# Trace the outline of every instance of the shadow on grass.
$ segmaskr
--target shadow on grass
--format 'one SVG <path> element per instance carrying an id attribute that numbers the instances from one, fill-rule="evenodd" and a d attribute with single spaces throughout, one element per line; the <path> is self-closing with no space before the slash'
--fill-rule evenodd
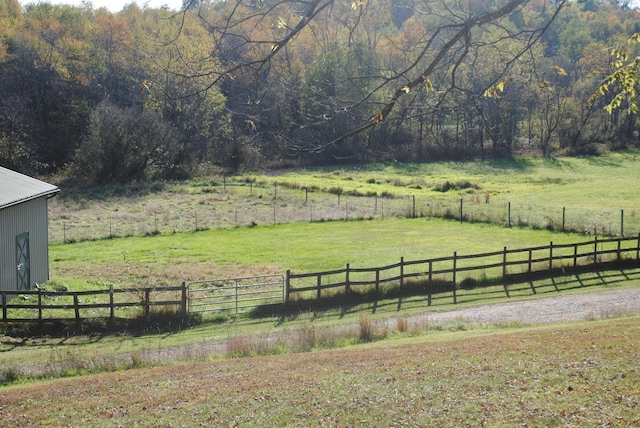
<path id="1" fill-rule="evenodd" d="M 0 324 L 0 333 L 10 337 L 34 337 L 38 336 L 52 338 L 60 338 L 63 345 L 68 338 L 82 335 L 90 337 L 90 342 L 98 342 L 103 336 L 118 334 L 126 334 L 134 336 L 149 334 L 174 333 L 202 324 L 202 317 L 198 314 L 190 314 L 184 318 L 181 314 L 164 312 L 152 313 L 148 316 L 142 316 L 135 318 L 98 318 L 84 319 L 79 321 L 73 320 L 35 320 L 31 322 L 6 322 Z"/>
<path id="2" fill-rule="evenodd" d="M 466 278 L 454 287 L 453 282 L 440 280 L 431 281 L 423 280 L 408 281 L 401 285 L 387 285 L 378 289 L 372 286 L 358 290 L 351 289 L 349 293 L 337 292 L 320 299 L 296 300 L 284 305 L 272 305 L 268 308 L 256 307 L 248 316 L 257 318 L 278 315 L 283 323 L 287 319 L 295 318 L 302 313 L 316 313 L 334 310 L 339 310 L 341 318 L 358 310 L 358 306 L 365 303 L 372 303 L 372 314 L 393 305 L 398 313 L 404 308 L 405 301 L 411 299 L 412 304 L 416 304 L 415 297 L 424 296 L 424 306 L 449 305 L 453 303 L 479 303 L 493 301 L 497 299 L 537 295 L 552 294 L 591 287 L 616 285 L 632 280 L 640 280 L 640 272 L 629 272 L 628 269 L 637 269 L 638 260 L 621 260 L 599 265 L 598 269 L 588 266 L 565 267 L 541 272 L 534 272 L 509 275 L 505 278 Z"/>

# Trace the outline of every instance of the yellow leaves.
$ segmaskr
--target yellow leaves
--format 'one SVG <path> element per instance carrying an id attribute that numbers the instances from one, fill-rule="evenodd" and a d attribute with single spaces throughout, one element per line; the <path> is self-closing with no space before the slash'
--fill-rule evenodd
<path id="1" fill-rule="evenodd" d="M 628 55 L 627 53 L 614 48 L 611 52 L 611 56 L 616 58 L 620 60 L 620 62 L 623 62 L 628 61 L 629 56 Z"/>
<path id="2" fill-rule="evenodd" d="M 553 92 L 553 87 L 549 81 L 545 80 L 541 80 L 538 89 L 541 91 Z"/>
<path id="3" fill-rule="evenodd" d="M 423 75 L 422 77 L 424 81 L 424 85 L 425 89 L 432 92 L 435 90 L 433 84 L 430 79 Z"/>
<path id="4" fill-rule="evenodd" d="M 508 81 L 500 81 L 502 82 L 498 82 L 491 87 L 484 91 L 483 95 L 488 98 L 500 98 L 500 93 L 503 93 L 507 84 L 508 84 Z"/>
<path id="5" fill-rule="evenodd" d="M 598 91 L 600 94 L 600 95 L 604 96 L 609 89 L 609 88 L 608 84 L 604 83 L 598 90 Z"/>
<path id="6" fill-rule="evenodd" d="M 351 4 L 351 8 L 354 10 L 356 10 L 361 7 L 363 7 L 366 3 L 363 1 L 353 1 Z"/>
<path id="7" fill-rule="evenodd" d="M 556 74 L 560 76 L 568 76 L 568 74 L 565 70 L 565 69 L 557 65 L 553 65 L 552 67 L 555 71 Z"/>
<path id="8" fill-rule="evenodd" d="M 408 94 L 410 91 L 410 90 L 409 86 L 404 86 L 401 90 Z"/>
<path id="9" fill-rule="evenodd" d="M 628 42 L 629 44 L 634 43 L 640 43 L 640 33 L 635 33 L 635 34 L 631 36 L 628 40 Z"/>
<path id="10" fill-rule="evenodd" d="M 382 112 L 378 112 L 373 118 L 373 123 L 377 124 L 381 123 L 384 119 L 384 116 Z"/>
<path id="11" fill-rule="evenodd" d="M 285 19 L 281 17 L 278 17 L 277 28 L 280 29 L 286 29 L 287 27 L 287 23 Z"/>

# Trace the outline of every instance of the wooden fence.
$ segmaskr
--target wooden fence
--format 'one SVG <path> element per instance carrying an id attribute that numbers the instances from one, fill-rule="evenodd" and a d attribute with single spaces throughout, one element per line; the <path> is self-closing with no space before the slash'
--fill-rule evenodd
<path id="1" fill-rule="evenodd" d="M 150 287 L 137 289 L 112 287 L 104 290 L 78 291 L 49 291 L 40 289 L 27 291 L 1 291 L 2 317 L 2 322 L 29 322 L 47 320 L 77 320 L 92 318 L 113 318 L 117 317 L 132 318 L 140 316 L 148 317 L 153 314 L 153 308 L 160 308 L 161 312 L 171 307 L 172 312 L 180 316 L 186 316 L 188 308 L 186 283 L 180 286 L 166 287 Z"/>
<path id="2" fill-rule="evenodd" d="M 453 256 L 411 261 L 406 261 L 402 257 L 399 263 L 373 268 L 352 268 L 348 263 L 344 269 L 313 273 L 295 274 L 288 269 L 285 280 L 285 303 L 290 303 L 293 293 L 306 300 L 315 294 L 315 299 L 320 300 L 323 291 L 343 288 L 347 296 L 355 287 L 368 288 L 374 287 L 377 294 L 381 285 L 387 283 L 394 283 L 402 286 L 407 279 L 417 278 L 425 284 L 426 291 L 430 294 L 436 290 L 440 291 L 444 286 L 453 293 L 453 302 L 457 303 L 456 291 L 461 285 L 459 280 L 462 274 L 476 272 L 476 276 L 466 277 L 461 281 L 462 285 L 471 278 L 488 278 L 505 279 L 516 274 L 525 274 L 540 273 L 562 268 L 576 268 L 580 266 L 596 267 L 615 260 L 632 259 L 640 262 L 640 234 L 636 237 L 627 237 L 604 239 L 595 238 L 591 241 L 568 244 L 556 244 L 552 242 L 548 245 L 521 249 L 509 249 L 505 247 L 500 251 L 470 255 L 459 255 L 455 251 Z"/>
<path id="3" fill-rule="evenodd" d="M 321 299 L 323 291 L 343 288 L 346 294 L 359 287 L 363 289 L 373 287 L 377 293 L 383 284 L 394 283 L 402 287 L 405 281 L 412 279 L 421 281 L 429 295 L 444 290 L 453 292 L 453 302 L 457 303 L 457 289 L 465 286 L 465 282 L 472 278 L 507 279 L 519 274 L 529 275 L 567 268 L 598 268 L 612 262 L 627 260 L 635 264 L 640 263 L 640 234 L 636 237 L 609 238 L 569 244 L 555 244 L 519 249 L 503 249 L 495 252 L 470 255 L 460 255 L 455 251 L 453 256 L 411 261 L 405 261 L 403 257 L 399 263 L 373 268 L 353 268 L 348 265 L 343 269 L 314 273 L 294 274 L 288 269 L 284 282 L 284 302 L 289 304 L 292 295 L 296 294 L 303 298 Z M 193 312 L 203 311 L 202 305 L 203 293 L 212 290 L 190 289 L 190 284 L 183 282 L 181 286 L 167 287 L 150 287 L 137 289 L 112 287 L 104 290 L 78 291 L 50 291 L 41 289 L 28 291 L 0 291 L 2 322 L 28 322 L 48 320 L 78 320 L 92 318 L 124 318 L 149 317 L 157 313 L 161 315 L 169 313 L 184 317 Z M 261 283 L 252 285 L 263 287 L 258 293 L 269 293 L 270 304 L 276 303 L 278 288 L 272 289 Z M 207 304 L 224 304 L 228 302 L 208 302 L 213 298 L 207 297 Z M 239 283 L 234 285 L 234 296 L 239 293 Z M 279 280 L 269 282 L 269 286 L 283 283 Z M 474 276 L 461 277 L 474 271 Z M 225 291 L 217 287 L 215 293 Z M 190 308 L 191 299 L 195 307 Z"/>

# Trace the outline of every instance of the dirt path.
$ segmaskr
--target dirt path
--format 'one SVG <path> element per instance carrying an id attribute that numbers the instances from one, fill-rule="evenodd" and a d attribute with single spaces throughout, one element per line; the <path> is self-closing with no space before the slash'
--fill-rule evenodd
<path id="1" fill-rule="evenodd" d="M 487 324 L 501 322 L 519 322 L 529 324 L 537 324 L 563 322 L 593 319 L 603 319 L 633 313 L 640 313 L 640 287 L 636 287 L 589 293 L 567 294 L 524 301 L 506 302 L 466 308 L 443 312 L 431 312 L 411 317 L 410 322 L 420 322 L 439 323 L 456 319 L 460 319 L 473 323 Z"/>

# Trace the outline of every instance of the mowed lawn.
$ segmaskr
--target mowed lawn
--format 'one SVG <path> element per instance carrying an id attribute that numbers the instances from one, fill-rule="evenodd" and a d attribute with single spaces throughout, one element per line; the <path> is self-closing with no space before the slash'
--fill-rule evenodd
<path id="1" fill-rule="evenodd" d="M 229 360 L 123 371 L 0 389 L 0 418 L 3 426 L 196 426 L 298 427 L 487 426 L 561 426 L 565 427 L 640 426 L 640 317 L 487 333 L 469 332 L 441 333 L 361 345 L 339 350 Z"/>
<path id="2" fill-rule="evenodd" d="M 283 274 L 290 269 L 295 274 L 343 268 L 348 263 L 353 267 L 369 268 L 397 263 L 403 256 L 406 261 L 454 255 L 454 251 L 460 255 L 499 251 L 505 246 L 511 249 L 542 245 L 581 242 L 591 239 L 580 235 L 519 228 L 508 228 L 484 224 L 461 224 L 457 221 L 427 218 L 413 219 L 387 219 L 283 224 L 250 228 L 220 229 L 143 237 L 134 237 L 51 245 L 50 252 L 52 280 L 75 289 L 109 285 L 130 286 L 179 285 L 181 281 L 234 277 L 244 277 L 259 274 Z"/>

